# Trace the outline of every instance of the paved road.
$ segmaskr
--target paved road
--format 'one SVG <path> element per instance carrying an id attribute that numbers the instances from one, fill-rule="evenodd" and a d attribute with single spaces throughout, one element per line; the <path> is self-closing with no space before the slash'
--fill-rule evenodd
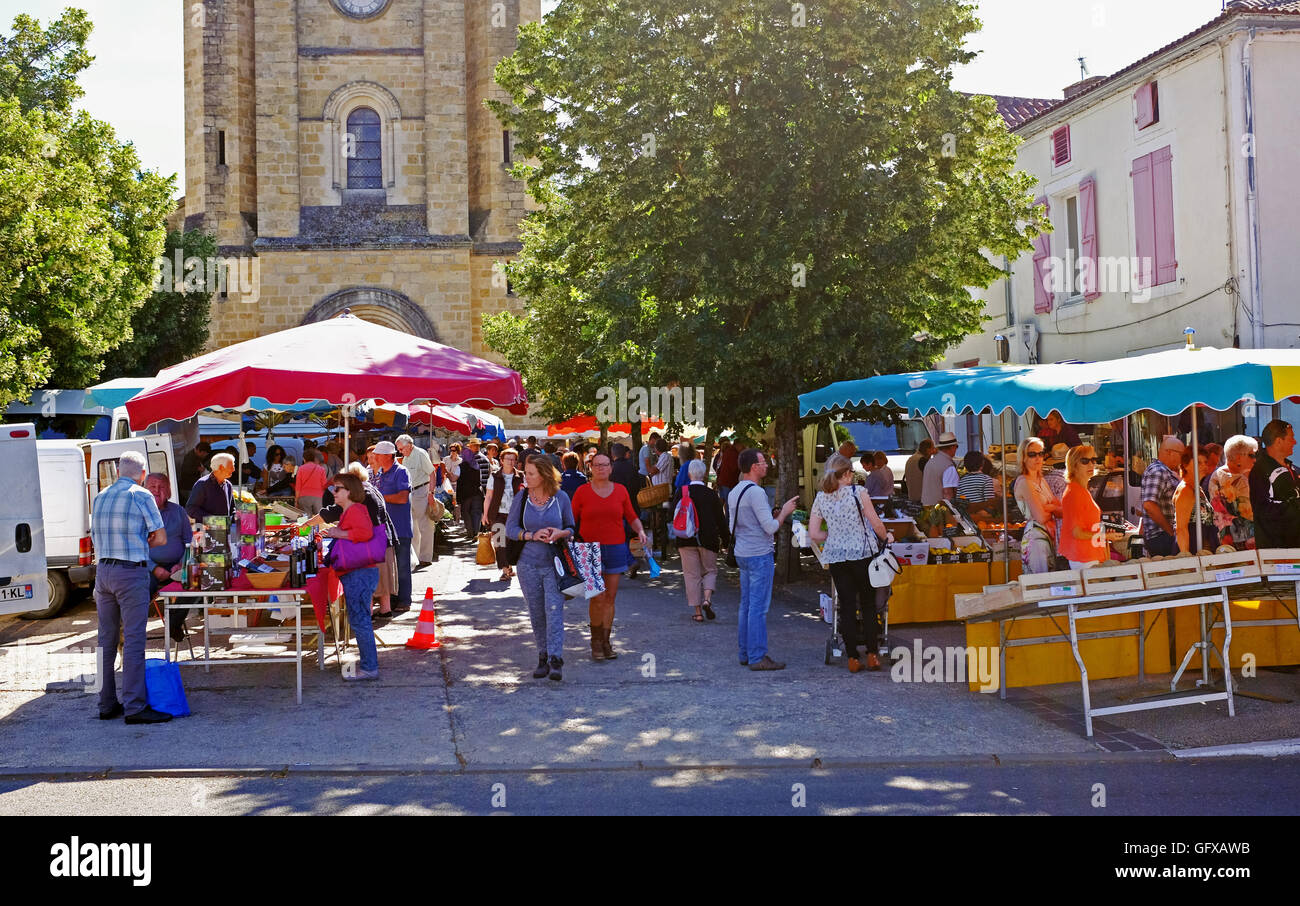
<path id="1" fill-rule="evenodd" d="M 100 778 L 0 777 L 0 815 L 320 815 L 429 814 L 770 815 L 811 814 L 856 815 L 1180 815 L 1251 816 L 1300 814 L 1300 788 L 1294 783 L 1300 757 L 1178 760 L 1162 756 L 1121 756 L 1083 761 L 908 763 L 849 766 L 817 769 L 795 766 L 668 770 L 552 769 L 383 774 L 369 772 L 146 775 Z"/>

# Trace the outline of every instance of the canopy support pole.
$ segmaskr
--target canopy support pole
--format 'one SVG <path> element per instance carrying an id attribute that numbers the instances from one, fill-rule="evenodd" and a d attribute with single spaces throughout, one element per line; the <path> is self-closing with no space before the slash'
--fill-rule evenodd
<path id="1" fill-rule="evenodd" d="M 1001 489 L 1003 516 L 1004 581 L 1009 583 L 1011 579 L 1009 573 L 1009 547 L 1010 541 L 1009 524 L 1009 510 L 1006 466 L 1007 454 L 1005 438 L 1005 428 L 1003 419 L 1005 410 L 998 413 L 999 442 L 1001 446 L 1001 464 L 1002 478 Z"/>
<path id="2" fill-rule="evenodd" d="M 248 462 L 244 428 L 241 415 L 241 429 L 239 435 L 239 452 L 238 471 L 237 486 L 241 500 L 242 499 L 243 489 L 243 480 L 245 472 L 243 465 Z"/>
<path id="3" fill-rule="evenodd" d="M 342 407 L 343 421 L 343 438 L 344 444 L 342 460 L 345 469 L 350 464 L 351 460 L 349 430 L 349 424 L 350 406 L 346 405 Z"/>
<path id="4" fill-rule="evenodd" d="M 1192 556 L 1198 556 L 1202 546 L 1202 530 L 1200 514 L 1201 488 L 1200 490 L 1198 445 L 1197 411 L 1195 403 L 1191 407 L 1191 447 L 1194 484 L 1194 499 L 1189 528 L 1189 540 L 1192 536 L 1191 531 L 1195 531 Z M 1208 687 L 1210 683 L 1209 646 L 1202 646 L 1202 680 L 1200 685 Z M 1208 640 L 1205 634 L 1205 605 L 1201 604 L 1202 643 Z M 1225 595 L 1225 610 L 1228 608 Z M 1229 684 L 1231 679 L 1225 679 Z"/>

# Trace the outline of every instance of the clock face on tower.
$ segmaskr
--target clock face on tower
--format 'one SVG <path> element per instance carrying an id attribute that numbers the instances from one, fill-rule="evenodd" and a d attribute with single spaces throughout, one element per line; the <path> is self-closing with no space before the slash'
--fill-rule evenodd
<path id="1" fill-rule="evenodd" d="M 343 13 L 354 18 L 362 19 L 371 17 L 382 11 L 391 0 L 333 0 L 334 5 Z"/>

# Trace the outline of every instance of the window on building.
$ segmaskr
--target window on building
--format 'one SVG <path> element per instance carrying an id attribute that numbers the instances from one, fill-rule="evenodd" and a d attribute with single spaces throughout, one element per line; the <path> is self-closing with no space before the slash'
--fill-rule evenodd
<path id="1" fill-rule="evenodd" d="M 1170 145 L 1133 160 L 1132 172 L 1136 255 L 1138 259 L 1138 289 L 1172 283 L 1177 277 L 1177 262 L 1175 256 L 1172 172 L 1172 155 Z"/>
<path id="2" fill-rule="evenodd" d="M 1140 130 L 1159 122 L 1159 102 L 1157 81 L 1152 81 L 1139 87 L 1135 95 L 1136 116 L 1135 121 L 1138 129 Z"/>
<path id="3" fill-rule="evenodd" d="M 512 162 L 512 154 L 510 134 L 509 130 L 504 130 L 502 134 L 503 138 L 503 162 L 508 165 Z"/>
<path id="4" fill-rule="evenodd" d="M 506 287 L 506 296 L 514 296 L 514 293 L 512 281 L 507 280 Z"/>
<path id="5" fill-rule="evenodd" d="M 381 123 L 379 115 L 371 108 L 357 108 L 347 118 L 347 133 L 353 138 L 349 144 L 352 154 L 347 161 L 347 188 L 352 189 L 382 189 L 381 138 Z"/>
<path id="6" fill-rule="evenodd" d="M 1078 272 L 1078 264 L 1081 252 L 1080 244 L 1079 197 L 1074 194 L 1065 200 L 1065 228 L 1063 232 L 1064 247 L 1062 257 L 1064 284 L 1065 297 L 1073 299 L 1081 295 L 1081 287 Z"/>
<path id="7" fill-rule="evenodd" d="M 217 134 L 217 161 L 218 165 L 226 166 L 226 134 L 224 130 L 219 130 Z"/>
<path id="8" fill-rule="evenodd" d="M 1071 161 L 1071 147 L 1069 126 L 1065 125 L 1054 131 L 1052 135 L 1052 157 L 1054 166 L 1059 167 Z"/>

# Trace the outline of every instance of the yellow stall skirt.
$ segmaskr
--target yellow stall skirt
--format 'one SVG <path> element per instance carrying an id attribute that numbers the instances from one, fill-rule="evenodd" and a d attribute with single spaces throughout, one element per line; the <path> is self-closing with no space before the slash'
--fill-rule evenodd
<path id="1" fill-rule="evenodd" d="M 1021 617 L 1009 626 L 1008 637 L 1014 639 L 1063 634 L 1061 642 L 1008 648 L 1006 659 L 1007 687 L 1021 687 L 1080 681 L 1080 675 L 1068 642 L 1068 618 L 1061 613 L 1055 617 L 1055 623 L 1048 617 Z M 1091 680 L 1138 675 L 1138 642 L 1135 636 L 1081 640 L 1079 646 Z M 1168 649 L 1168 622 L 1164 614 L 1147 612 L 1146 619 L 1145 669 L 1148 674 L 1171 673 Z M 1140 613 L 1078 619 L 1075 627 L 1080 634 L 1138 627 Z M 998 622 L 969 622 L 966 627 L 966 646 L 989 646 L 996 651 L 1000 643 Z M 970 682 L 970 691 L 979 691 L 979 683 Z M 1180 608 L 1190 613 L 1194 608 Z"/>
<path id="2" fill-rule="evenodd" d="M 1244 664 L 1252 662 L 1256 666 L 1300 665 L 1300 630 L 1290 612 L 1275 600 L 1251 601 L 1231 601 L 1233 635 L 1230 657 L 1233 669 L 1239 671 Z M 1179 657 L 1200 637 L 1199 609 L 1193 606 L 1177 609 L 1175 619 L 1175 635 Z M 1290 625 L 1250 627 L 1250 620 L 1287 619 Z M 1211 633 L 1215 645 L 1222 651 L 1225 630 L 1221 627 Z M 1200 651 L 1193 654 L 1188 668 L 1201 668 Z M 1207 607 L 1207 621 L 1217 618 L 1217 608 Z M 1215 670 L 1220 667 L 1217 657 L 1212 655 L 1210 661 Z M 1297 602 L 1288 601 L 1287 605 L 1294 611 Z"/>
<path id="3" fill-rule="evenodd" d="M 991 564 L 983 563 L 971 563 L 904 565 L 892 586 L 893 591 L 889 604 L 890 626 L 898 624 L 955 621 L 955 594 L 980 593 L 987 584 L 1003 584 L 1013 580 L 1021 574 L 1022 565 L 1018 557 L 1010 561 L 1010 578 L 1004 578 L 1004 564 L 1000 558 Z"/>

